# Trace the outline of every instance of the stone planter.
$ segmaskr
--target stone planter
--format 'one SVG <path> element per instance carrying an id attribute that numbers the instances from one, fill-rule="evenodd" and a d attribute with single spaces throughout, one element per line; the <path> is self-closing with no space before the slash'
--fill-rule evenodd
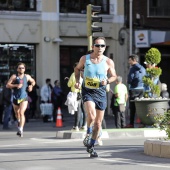
<path id="1" fill-rule="evenodd" d="M 144 143 L 144 153 L 147 155 L 159 157 L 170 158 L 170 140 L 164 141 L 166 140 L 159 140 L 153 139 L 148 139 L 150 140 L 146 140 Z"/>
<path id="2" fill-rule="evenodd" d="M 135 102 L 136 109 L 136 113 L 139 118 L 144 125 L 152 125 L 156 122 L 154 118 L 157 114 L 164 114 L 167 110 L 169 108 L 169 104 L 168 103 L 169 99 L 150 99 L 146 100 L 137 100 L 133 101 Z"/>

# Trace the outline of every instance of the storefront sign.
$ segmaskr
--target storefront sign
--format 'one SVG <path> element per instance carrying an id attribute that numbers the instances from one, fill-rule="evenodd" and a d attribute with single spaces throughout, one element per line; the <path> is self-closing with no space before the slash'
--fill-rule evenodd
<path id="1" fill-rule="evenodd" d="M 155 44 L 170 45 L 170 31 L 151 31 L 151 43 L 154 44 Z"/>
<path id="2" fill-rule="evenodd" d="M 138 30 L 136 31 L 135 32 L 135 46 L 138 48 L 150 47 L 150 45 L 149 38 L 150 40 L 149 35 L 149 31 L 147 30 Z"/>

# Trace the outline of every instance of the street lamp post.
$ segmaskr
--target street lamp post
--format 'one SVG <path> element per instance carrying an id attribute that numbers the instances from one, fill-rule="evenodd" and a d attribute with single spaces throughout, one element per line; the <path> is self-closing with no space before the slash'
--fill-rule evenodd
<path id="1" fill-rule="evenodd" d="M 133 54 L 132 53 L 132 8 L 133 0 L 129 0 L 129 55 Z"/>

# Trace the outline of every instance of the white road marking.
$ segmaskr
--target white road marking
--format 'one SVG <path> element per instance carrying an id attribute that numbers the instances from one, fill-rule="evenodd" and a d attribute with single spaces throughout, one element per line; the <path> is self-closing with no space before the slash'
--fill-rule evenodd
<path id="1" fill-rule="evenodd" d="M 43 143 L 41 144 L 46 143 L 44 144 L 49 143 L 66 143 L 70 142 L 71 144 L 71 142 L 82 141 L 82 139 L 70 139 L 72 140 L 66 139 L 51 139 L 37 138 L 30 138 L 30 140 L 40 143 Z M 0 147 L 1 148 L 15 147 L 26 146 L 32 145 L 32 143 L 17 144 L 13 143 L 14 144 L 5 145 L 1 144 Z"/>
<path id="2" fill-rule="evenodd" d="M 118 163 L 116 162 L 123 163 L 134 165 L 138 165 L 148 167 L 155 167 L 164 168 L 168 168 L 169 170 L 169 165 L 166 166 L 166 165 L 153 164 L 149 163 L 148 164 L 139 162 L 134 162 L 130 160 L 126 159 L 121 159 L 117 158 L 116 160 L 116 158 L 112 159 L 98 158 L 98 160 L 109 162 L 114 162 Z"/>
<path id="3" fill-rule="evenodd" d="M 30 138 L 31 140 L 40 142 L 45 143 L 66 143 L 71 142 L 82 141 L 82 139 L 49 139 L 35 138 Z"/>
<path id="4" fill-rule="evenodd" d="M 109 153 L 118 152 L 126 151 L 131 150 L 129 151 L 134 150 L 139 150 L 136 148 L 137 149 L 133 148 L 132 148 L 130 149 L 123 149 L 113 150 L 101 152 L 100 153 L 101 156 L 98 158 L 97 159 L 102 161 L 111 162 L 116 162 L 128 164 L 134 165 L 138 165 L 148 167 L 153 167 L 164 168 L 168 168 L 169 170 L 169 165 L 165 166 L 167 165 L 157 164 L 153 164 L 149 162 L 147 163 L 145 163 L 141 161 L 142 162 L 138 162 L 136 161 L 135 163 L 135 160 L 128 159 L 118 158 L 109 159 L 105 158 L 102 158 L 102 154 L 104 154 L 104 156 L 108 156 L 112 154 Z"/>
<path id="5" fill-rule="evenodd" d="M 14 147 L 19 146 L 25 146 L 29 144 L 11 144 L 9 145 L 0 145 L 0 148 L 9 147 L 13 147 L 16 146 Z"/>
<path id="6" fill-rule="evenodd" d="M 0 157 L 4 156 L 2 157 L 7 156 L 19 155 L 21 153 L 0 153 Z M 0 168 L 0 170 L 1 170 L 1 169 Z"/>
<path id="7" fill-rule="evenodd" d="M 147 167 L 152 167 L 165 168 L 169 169 L 169 165 L 157 164 L 156 162 L 156 164 L 149 162 L 148 163 L 143 161 L 136 161 L 131 159 L 119 158 L 104 158 L 104 156 L 111 156 L 111 153 L 121 152 L 132 151 L 136 150 L 137 151 L 141 149 L 141 147 L 137 148 L 132 147 L 130 148 L 124 149 L 120 149 L 105 151 L 99 153 L 100 156 L 101 154 L 101 157 L 97 158 L 98 160 L 108 162 L 113 162 L 117 163 L 117 162 L 126 164 L 137 165 Z M 82 141 L 82 139 L 70 139 L 72 140 L 66 139 L 54 139 L 36 138 L 31 138 L 29 139 L 36 142 L 47 143 L 65 143 L 78 141 Z M 32 145 L 32 143 L 27 143 L 29 144 L 16 144 L 4 145 L 0 145 L 0 148 L 12 147 L 16 147 Z M 0 153 L 0 156 L 7 156 L 14 155 L 14 153 Z M 103 158 L 102 156 L 103 154 Z"/>

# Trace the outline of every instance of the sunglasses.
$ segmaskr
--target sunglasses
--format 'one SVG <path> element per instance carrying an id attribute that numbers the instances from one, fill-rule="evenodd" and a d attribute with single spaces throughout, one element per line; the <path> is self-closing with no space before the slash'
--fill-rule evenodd
<path id="1" fill-rule="evenodd" d="M 94 44 L 94 46 L 99 48 L 100 47 L 104 48 L 106 45 L 104 44 Z"/>
<path id="2" fill-rule="evenodd" d="M 24 67 L 20 67 L 17 69 L 26 69 Z"/>

